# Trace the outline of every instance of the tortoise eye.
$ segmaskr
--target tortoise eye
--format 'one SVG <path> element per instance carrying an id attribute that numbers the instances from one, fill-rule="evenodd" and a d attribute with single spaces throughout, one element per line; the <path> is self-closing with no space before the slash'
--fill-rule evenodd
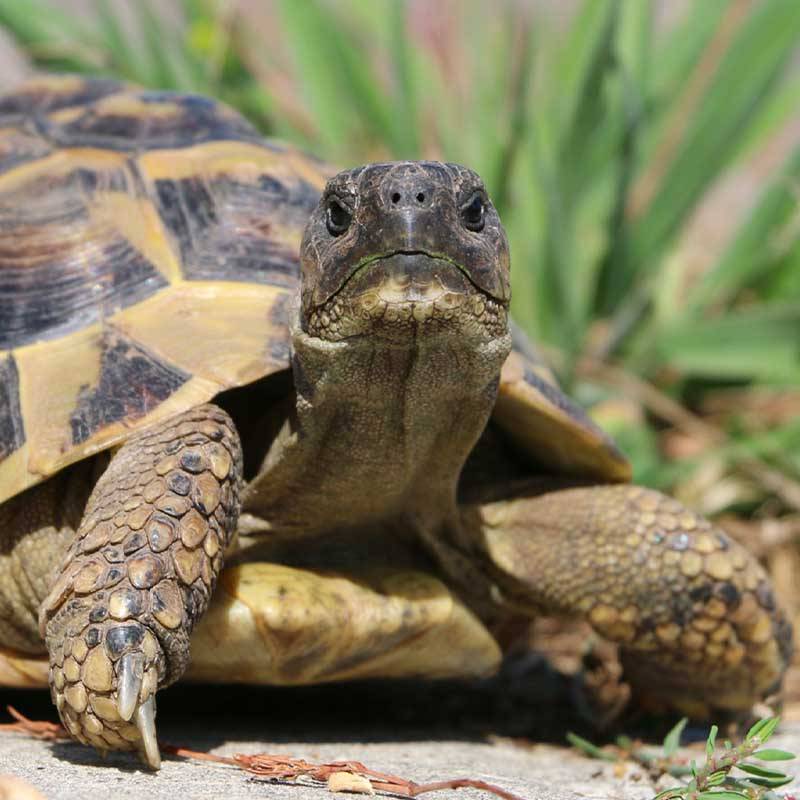
<path id="1" fill-rule="evenodd" d="M 339 236 L 345 232 L 349 227 L 352 221 L 352 214 L 337 198 L 333 197 L 328 202 L 326 214 L 326 223 L 329 233 L 333 236 Z"/>
<path id="2" fill-rule="evenodd" d="M 470 199 L 461 209 L 461 214 L 465 227 L 469 230 L 477 232 L 481 231 L 484 227 L 485 223 L 485 203 L 480 193 L 475 193 Z"/>

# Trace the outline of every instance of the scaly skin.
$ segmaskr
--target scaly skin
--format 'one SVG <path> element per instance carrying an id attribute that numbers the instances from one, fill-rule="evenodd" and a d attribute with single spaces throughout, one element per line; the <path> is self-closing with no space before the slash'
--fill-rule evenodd
<path id="1" fill-rule="evenodd" d="M 114 457 L 92 492 L 82 521 L 52 589 L 41 608 L 40 627 L 50 655 L 50 687 L 64 725 L 76 738 L 99 749 L 140 749 L 150 767 L 157 768 L 160 762 L 155 736 L 155 691 L 180 677 L 189 660 L 189 636 L 194 625 L 205 610 L 223 562 L 223 552 L 237 526 L 242 453 L 231 419 L 216 406 L 206 405 L 191 410 L 130 439 Z"/>
<path id="2" fill-rule="evenodd" d="M 43 651 L 43 643 L 39 634 L 38 619 L 40 604 L 52 586 L 67 548 L 73 540 L 93 483 L 97 479 L 99 465 L 87 459 L 0 505 L 0 645 L 21 653 L 37 655 Z"/>
<path id="3" fill-rule="evenodd" d="M 641 700 L 654 709 L 674 708 L 696 717 L 708 716 L 714 709 L 747 711 L 755 700 L 776 687 L 791 657 L 791 626 L 777 607 L 767 575 L 752 555 L 716 527 L 675 500 L 650 489 L 623 485 L 566 488 L 465 509 L 463 534 L 507 604 L 521 610 L 584 616 L 602 636 L 620 645 L 626 677 Z"/>

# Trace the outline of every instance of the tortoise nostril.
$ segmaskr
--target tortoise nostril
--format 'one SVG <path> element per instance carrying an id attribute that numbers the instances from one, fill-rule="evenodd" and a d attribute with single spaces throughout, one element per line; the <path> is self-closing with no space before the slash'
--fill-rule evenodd
<path id="1" fill-rule="evenodd" d="M 392 181 L 386 188 L 385 201 L 390 208 L 397 209 L 420 209 L 430 204 L 436 189 L 428 181 L 404 179 Z"/>

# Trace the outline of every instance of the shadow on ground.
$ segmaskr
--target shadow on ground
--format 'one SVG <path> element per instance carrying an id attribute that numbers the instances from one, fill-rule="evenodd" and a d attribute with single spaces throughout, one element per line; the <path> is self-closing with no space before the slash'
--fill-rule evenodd
<path id="1" fill-rule="evenodd" d="M 385 742 L 448 741 L 481 742 L 492 736 L 562 745 L 569 730 L 603 743 L 621 731 L 657 742 L 674 722 L 674 718 L 654 719 L 628 714 L 610 726 L 598 728 L 596 720 L 581 701 L 581 689 L 574 677 L 555 672 L 543 658 L 531 657 L 524 662 L 507 662 L 499 676 L 480 681 L 433 681 L 415 680 L 371 681 L 304 687 L 278 687 L 181 683 L 158 693 L 158 738 L 178 746 L 214 748 L 234 739 L 266 739 L 277 744 L 291 742 Z M 10 703 L 30 719 L 59 721 L 48 692 L 39 690 L 7 690 L 2 706 Z M 74 750 L 70 744 L 54 744 L 53 748 Z M 705 730 L 697 729 L 697 737 L 705 736 Z"/>
<path id="2" fill-rule="evenodd" d="M 276 687 L 180 683 L 158 694 L 158 712 L 160 733 L 177 724 L 185 732 L 187 717 L 213 746 L 224 743 L 213 741 L 213 730 L 235 731 L 244 738 L 266 737 L 275 742 L 322 741 L 326 740 L 396 742 L 443 738 L 477 742 L 491 735 L 528 738 L 561 744 L 568 729 L 590 730 L 588 723 L 573 706 L 571 680 L 541 664 L 531 663 L 520 676 L 518 666 L 486 681 L 372 681 L 304 687 Z M 6 690 L 3 705 L 10 704 L 31 719 L 58 721 L 48 693 L 41 690 Z"/>
<path id="3" fill-rule="evenodd" d="M 457 777 L 479 778 L 498 784 L 524 798 L 540 800 L 650 800 L 657 790 L 636 767 L 628 769 L 622 777 L 606 762 L 593 761 L 563 746 L 565 731 L 573 729 L 599 741 L 614 735 L 594 733 L 576 701 L 576 682 L 550 669 L 542 659 L 508 665 L 498 678 L 481 682 L 382 681 L 301 688 L 283 688 L 182 684 L 159 693 L 158 725 L 160 741 L 197 751 L 231 755 L 235 753 L 280 753 L 319 763 L 354 758 L 375 769 L 422 782 Z M 268 783 L 228 766 L 166 756 L 160 773 L 146 771 L 133 754 L 112 752 L 102 759 L 93 749 L 71 742 L 39 741 L 23 734 L 0 734 L 0 773 L 8 771 L 38 787 L 49 800 L 84 800 L 91 786 L 91 796 L 161 800 L 219 797 L 234 800 L 269 797 L 273 800 L 322 800 L 330 796 L 320 785 Z M 47 691 L 4 691 L 1 704 L 11 703 L 32 720 L 57 720 Z M 628 735 L 646 731 L 650 740 L 658 740 L 673 720 L 660 720 L 660 728 L 627 718 L 619 724 Z M 487 794 L 474 790 L 444 791 L 436 800 L 486 800 Z M 693 738 L 703 737 L 708 731 L 698 727 Z"/>

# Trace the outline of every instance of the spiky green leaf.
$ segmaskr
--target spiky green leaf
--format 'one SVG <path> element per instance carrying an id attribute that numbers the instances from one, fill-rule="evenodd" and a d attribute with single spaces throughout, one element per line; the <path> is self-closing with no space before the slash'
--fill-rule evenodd
<path id="1" fill-rule="evenodd" d="M 667 734 L 663 741 L 663 750 L 665 757 L 669 758 L 675 754 L 680 746 L 680 740 L 683 732 L 688 722 L 688 718 L 684 717 L 677 722 Z"/>
<path id="2" fill-rule="evenodd" d="M 617 760 L 614 755 L 605 751 L 596 745 L 572 732 L 566 734 L 567 741 L 574 747 L 578 749 L 590 757 L 613 762 Z"/>
<path id="3" fill-rule="evenodd" d="M 775 761 L 792 760 L 796 758 L 796 755 L 787 751 L 776 749 L 762 749 L 753 753 L 753 757 L 766 761 Z"/>
<path id="4" fill-rule="evenodd" d="M 716 738 L 718 731 L 718 725 L 712 725 L 706 743 L 706 752 L 708 757 L 711 758 L 713 755 L 715 747 Z"/>

